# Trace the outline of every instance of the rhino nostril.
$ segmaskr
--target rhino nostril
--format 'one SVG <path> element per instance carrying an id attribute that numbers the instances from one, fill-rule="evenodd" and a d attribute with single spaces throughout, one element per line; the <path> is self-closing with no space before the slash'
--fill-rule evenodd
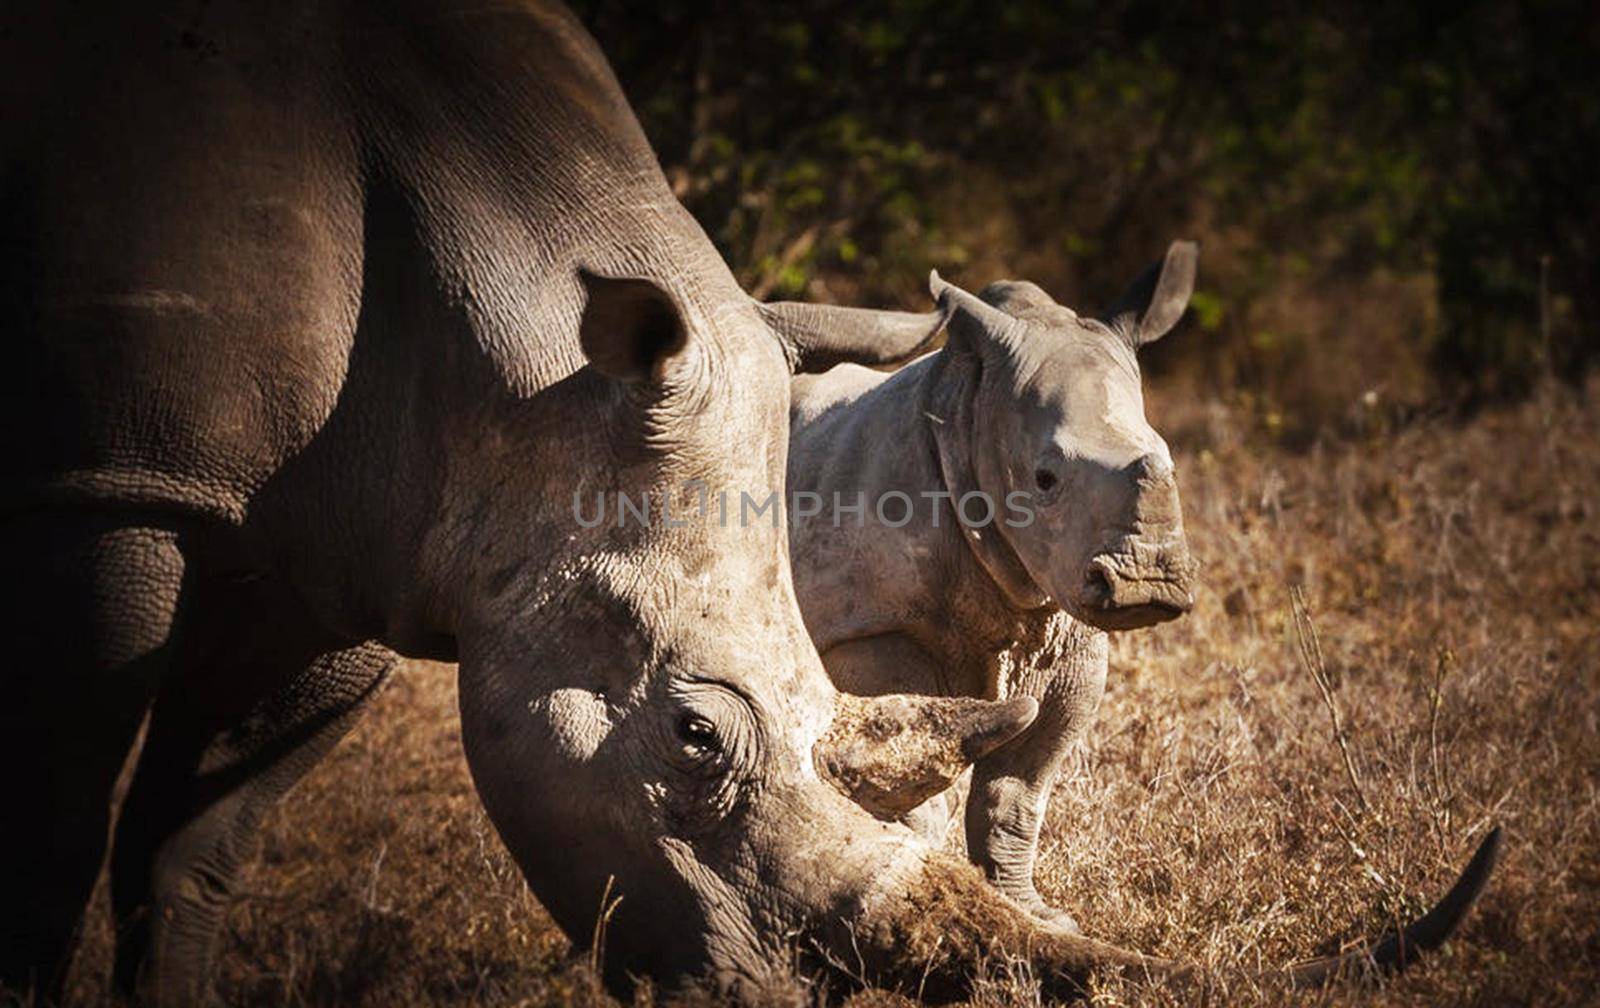
<path id="1" fill-rule="evenodd" d="M 1131 468 L 1136 478 L 1144 480 L 1164 480 L 1172 476 L 1173 470 L 1171 462 L 1155 453 L 1147 453 L 1138 459 L 1132 464 Z"/>
<path id="2" fill-rule="evenodd" d="M 1113 598 L 1114 593 L 1110 573 L 1100 564 L 1091 564 L 1085 572 L 1084 581 L 1085 596 L 1087 603 L 1105 605 Z"/>

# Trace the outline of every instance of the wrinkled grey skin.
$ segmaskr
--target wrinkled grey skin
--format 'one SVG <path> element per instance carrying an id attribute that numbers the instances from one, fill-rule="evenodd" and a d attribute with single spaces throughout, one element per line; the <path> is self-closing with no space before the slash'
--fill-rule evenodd
<path id="1" fill-rule="evenodd" d="M 1040 714 L 1020 736 L 976 762 L 966 815 L 968 852 L 1000 890 L 1044 920 L 1073 929 L 1071 915 L 1046 905 L 1034 886 L 1033 871 L 1045 805 L 1071 743 L 1080 736 L 1100 700 L 1108 662 L 1105 630 L 1135 628 L 1175 617 L 1190 608 L 1192 574 L 1168 447 L 1145 420 L 1135 350 L 1165 333 L 1180 317 L 1193 286 L 1195 248 L 1179 242 L 1100 320 L 1080 317 L 1028 282 L 992 283 L 978 299 L 934 277 L 934 293 L 951 316 L 949 345 L 891 376 L 851 365 L 794 380 L 788 490 L 817 493 L 828 505 L 815 517 L 797 517 L 790 534 L 796 589 L 808 627 L 837 686 L 856 694 L 903 693 L 1035 698 Z M 864 492 L 870 503 L 891 490 L 909 494 L 918 504 L 910 523 L 899 503 L 835 522 L 830 502 Z M 935 799 L 910 819 L 932 841 L 945 832 L 945 802 Z M 997 517 L 982 527 L 984 507 L 969 502 L 965 524 L 956 503 L 975 490 L 993 500 Z"/>

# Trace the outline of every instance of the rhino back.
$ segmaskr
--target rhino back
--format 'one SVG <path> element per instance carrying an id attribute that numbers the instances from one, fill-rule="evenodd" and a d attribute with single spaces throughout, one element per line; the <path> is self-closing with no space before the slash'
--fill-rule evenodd
<path id="1" fill-rule="evenodd" d="M 2 199 L 10 227 L 3 249 L 2 313 L 14 356 L 5 378 L 4 450 L 23 475 L 21 487 L 238 515 L 251 487 L 313 433 L 336 399 L 355 317 L 359 283 L 359 198 L 352 143 L 322 66 L 329 54 L 237 33 L 218 43 L 177 31 L 157 17 L 91 18 L 77 31 L 13 32 L 7 42 L 11 81 L 26 80 L 30 106 L 8 119 Z M 279 55 L 293 65 L 270 69 L 257 61 Z M 211 53 L 213 43 L 229 46 L 227 57 Z"/>
<path id="2" fill-rule="evenodd" d="M 468 415 L 494 394 L 532 395 L 580 367 L 572 266 L 703 265 L 715 256 L 667 192 L 654 159 L 600 53 L 565 10 L 549 5 L 476 9 L 400 4 L 376 8 L 223 4 L 179 4 L 167 12 L 105 10 L 64 30 L 49 14 L 17 14 L 5 41 L 7 125 L 0 146 L 0 204 L 13 224 L 0 247 L 0 312 L 15 356 L 2 381 L 4 447 L 17 478 L 7 507 L 59 496 L 176 507 L 239 522 L 261 487 L 320 438 L 337 406 L 361 419 L 337 429 L 363 443 L 324 454 L 347 463 L 423 400 L 437 415 Z M 358 337 L 389 358 L 380 381 L 349 382 Z M 378 295 L 404 295 L 402 311 L 369 304 Z"/>

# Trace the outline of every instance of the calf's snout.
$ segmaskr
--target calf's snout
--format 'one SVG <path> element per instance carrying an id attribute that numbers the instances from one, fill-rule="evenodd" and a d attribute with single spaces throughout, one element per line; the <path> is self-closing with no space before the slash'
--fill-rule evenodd
<path id="1" fill-rule="evenodd" d="M 1133 629 L 1176 618 L 1192 609 L 1194 565 L 1184 536 L 1178 492 L 1171 462 L 1162 454 L 1147 453 L 1128 465 L 1122 474 L 1127 480 L 1126 510 L 1113 521 L 1110 541 L 1086 561 L 1077 602 L 1081 617 L 1103 629 Z"/>
<path id="2" fill-rule="evenodd" d="M 1087 608 L 1103 611 L 1126 610 L 1146 607 L 1157 610 L 1147 622 L 1157 622 L 1184 614 L 1193 607 L 1192 580 L 1193 562 L 1181 542 L 1160 550 L 1152 562 L 1129 564 L 1127 555 L 1103 553 L 1090 560 L 1085 572 L 1082 600 Z M 1135 544 L 1134 550 L 1146 553 Z"/>

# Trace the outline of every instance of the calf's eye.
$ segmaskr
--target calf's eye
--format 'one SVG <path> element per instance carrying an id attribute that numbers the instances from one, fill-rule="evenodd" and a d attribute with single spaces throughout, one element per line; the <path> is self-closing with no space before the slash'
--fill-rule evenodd
<path id="1" fill-rule="evenodd" d="M 1041 469 L 1036 470 L 1035 477 L 1035 481 L 1038 488 L 1041 492 L 1047 492 L 1057 485 L 1058 481 L 1058 477 L 1052 472 L 1046 469 Z"/>

